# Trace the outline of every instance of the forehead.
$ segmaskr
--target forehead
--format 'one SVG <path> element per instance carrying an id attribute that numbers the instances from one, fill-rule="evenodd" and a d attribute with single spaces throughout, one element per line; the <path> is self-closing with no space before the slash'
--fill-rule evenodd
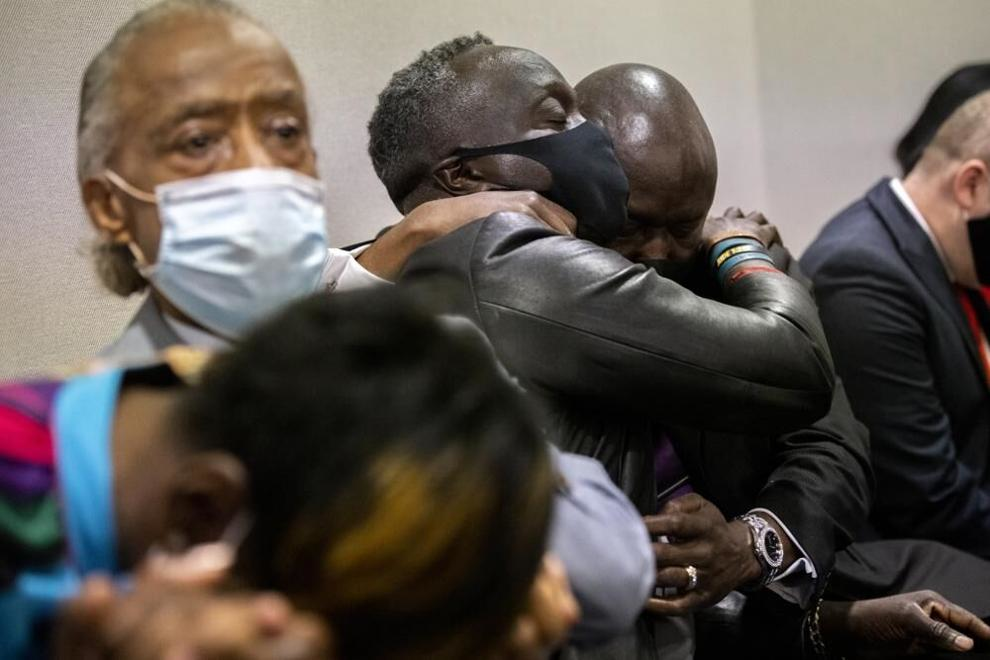
<path id="1" fill-rule="evenodd" d="M 132 112 L 163 114 L 181 104 L 206 100 L 238 101 L 275 88 L 302 91 L 302 84 L 291 58 L 275 38 L 260 28 L 246 21 L 213 16 L 180 15 L 139 35 L 125 50 L 119 75 L 122 108 L 125 114 Z"/>
<path id="2" fill-rule="evenodd" d="M 455 69 L 462 73 L 468 73 L 481 77 L 498 80 L 512 80 L 517 82 L 541 85 L 564 80 L 560 72 L 545 58 L 530 50 L 505 46 L 485 45 L 471 49 L 454 60 Z"/>
<path id="3" fill-rule="evenodd" d="M 452 66 L 459 78 L 459 88 L 456 100 L 452 100 L 451 108 L 456 117 L 449 129 L 454 140 L 460 146 L 495 144 L 523 139 L 527 131 L 533 127 L 535 110 L 549 98 L 557 99 L 562 107 L 569 108 L 577 105 L 574 91 L 555 67 L 542 57 L 528 50 L 497 46 L 482 46 L 470 50 L 454 59 Z"/>
<path id="4" fill-rule="evenodd" d="M 465 83 L 477 93 L 483 93 L 489 101 L 493 94 L 499 94 L 500 100 L 523 99 L 545 89 L 573 92 L 561 73 L 545 58 L 529 50 L 500 46 L 479 46 L 457 57 L 451 65 Z"/>

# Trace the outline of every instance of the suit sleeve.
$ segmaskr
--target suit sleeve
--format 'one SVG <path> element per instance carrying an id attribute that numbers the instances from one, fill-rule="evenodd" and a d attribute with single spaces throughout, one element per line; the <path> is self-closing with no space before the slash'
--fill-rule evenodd
<path id="1" fill-rule="evenodd" d="M 860 534 L 865 526 L 873 496 L 873 475 L 869 459 L 868 432 L 853 416 L 841 379 L 836 383 L 830 413 L 809 427 L 777 437 L 774 442 L 774 466 L 765 485 L 757 496 L 756 507 L 770 510 L 787 529 L 805 555 L 814 565 L 818 578 L 816 592 L 824 587 L 824 578 L 833 568 L 836 552 L 844 548 Z"/>
<path id="2" fill-rule="evenodd" d="M 831 359 L 810 293 L 780 272 L 758 272 L 738 280 L 723 293 L 728 304 L 705 299 L 610 250 L 579 239 L 558 235 L 528 217 L 500 212 L 425 247 L 411 259 L 406 275 L 448 272 L 469 288 L 466 304 L 492 342 L 500 361 L 527 386 L 549 395 L 584 401 L 599 408 L 649 416 L 669 422 L 738 432 L 794 429 L 811 423 L 828 412 L 834 379 Z M 468 273 L 449 272 L 449 250 L 470 252 Z"/>
<path id="3" fill-rule="evenodd" d="M 837 366 L 844 379 L 857 416 L 870 429 L 873 461 L 878 487 L 874 517 L 887 535 L 933 538 L 959 547 L 986 551 L 986 539 L 990 537 L 990 493 L 983 489 L 970 469 L 958 460 L 948 417 L 935 390 L 934 381 L 925 348 L 925 321 L 918 307 L 904 297 L 909 288 L 871 259 L 856 259 L 856 269 L 847 269 L 837 264 L 827 264 L 815 278 L 823 320 L 836 352 Z"/>

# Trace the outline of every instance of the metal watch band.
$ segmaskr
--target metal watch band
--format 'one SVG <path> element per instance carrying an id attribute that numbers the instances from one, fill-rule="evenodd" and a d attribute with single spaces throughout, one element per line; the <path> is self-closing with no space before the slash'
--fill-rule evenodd
<path id="1" fill-rule="evenodd" d="M 753 545 L 753 552 L 763 571 L 759 580 L 753 584 L 751 588 L 760 588 L 770 584 L 777 576 L 782 566 L 782 555 L 775 560 L 767 549 L 766 544 L 766 538 L 768 534 L 774 535 L 780 541 L 776 531 L 761 517 L 755 514 L 748 513 L 737 517 L 749 527 Z"/>

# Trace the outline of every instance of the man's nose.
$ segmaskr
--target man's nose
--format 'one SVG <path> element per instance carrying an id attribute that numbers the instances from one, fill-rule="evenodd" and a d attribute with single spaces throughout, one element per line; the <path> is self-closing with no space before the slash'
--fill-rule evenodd
<path id="1" fill-rule="evenodd" d="M 238 169 L 273 167 L 277 164 L 266 148 L 261 135 L 246 121 L 237 127 L 234 142 L 235 146 L 227 169 Z"/>

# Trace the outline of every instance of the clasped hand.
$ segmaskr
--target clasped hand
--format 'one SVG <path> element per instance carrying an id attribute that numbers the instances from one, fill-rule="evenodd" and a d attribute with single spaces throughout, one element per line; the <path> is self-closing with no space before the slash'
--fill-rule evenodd
<path id="1" fill-rule="evenodd" d="M 657 515 L 643 518 L 648 530 L 653 537 L 666 536 L 669 542 L 654 541 L 653 548 L 656 560 L 656 587 L 674 588 L 680 590 L 676 596 L 649 599 L 646 606 L 647 611 L 660 615 L 683 615 L 717 603 L 731 591 L 758 578 L 762 569 L 752 552 L 748 526 L 738 521 L 728 522 L 713 504 L 697 494 L 690 494 L 668 502 Z M 687 566 L 693 566 L 697 572 L 696 586 L 689 591 L 685 591 L 691 582 Z"/>

